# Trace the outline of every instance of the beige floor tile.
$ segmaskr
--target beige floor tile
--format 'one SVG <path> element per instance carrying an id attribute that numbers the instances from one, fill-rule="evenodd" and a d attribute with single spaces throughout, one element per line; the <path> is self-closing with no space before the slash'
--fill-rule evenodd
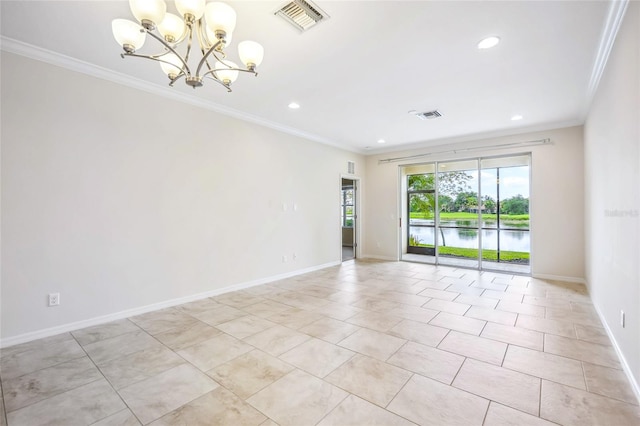
<path id="1" fill-rule="evenodd" d="M 500 311 L 498 310 L 485 308 L 476 306 L 472 306 L 465 314 L 465 316 L 472 318 L 478 319 L 501 324 L 511 326 L 515 325 L 517 314 L 509 312 Z"/>
<path id="2" fill-rule="evenodd" d="M 212 298 L 215 302 L 227 305 L 238 309 L 264 301 L 265 299 L 259 296 L 253 295 L 244 291 L 236 291 L 234 292 L 226 293 Z"/>
<path id="3" fill-rule="evenodd" d="M 339 320 L 343 321 L 348 319 L 362 312 L 362 310 L 353 306 L 339 303 L 335 302 L 330 302 L 325 305 L 321 307 L 314 309 L 314 311 L 328 317 Z"/>
<path id="4" fill-rule="evenodd" d="M 596 314 L 585 313 L 579 312 L 575 312 L 568 310 L 561 309 L 547 308 L 546 318 L 556 320 L 569 321 L 574 323 L 579 324 L 596 327 L 602 327 L 600 320 Z"/>
<path id="5" fill-rule="evenodd" d="M 366 400 L 385 408 L 393 398 L 409 379 L 413 373 L 370 357 L 360 355 L 356 355 L 349 361 L 328 375 L 325 380 L 341 388 Z"/>
<path id="6" fill-rule="evenodd" d="M 582 366 L 579 361 L 543 352 L 510 345 L 504 360 L 503 367 L 570 386 L 582 389 L 586 389 Z"/>
<path id="7" fill-rule="evenodd" d="M 162 346 L 161 347 L 144 350 L 110 361 L 100 365 L 100 370 L 115 389 L 117 390 L 161 373 L 185 363 L 184 359 L 179 356 L 174 352 Z"/>
<path id="8" fill-rule="evenodd" d="M 14 411 L 26 406 L 43 400 L 97 380 L 102 378 L 101 373 L 87 356 L 59 364 L 11 379 L 3 379 L 2 384 L 5 407 L 7 411 Z"/>
<path id="9" fill-rule="evenodd" d="M 85 353 L 81 347 L 74 339 L 44 345 L 39 348 L 35 343 L 31 346 L 33 349 L 22 352 L 16 351 L 2 354 L 2 358 L 0 358 L 0 373 L 3 381 L 46 368 L 85 356 Z"/>
<path id="10" fill-rule="evenodd" d="M 522 303 L 544 307 L 560 309 L 564 309 L 566 310 L 570 309 L 570 301 L 563 299 L 556 299 L 543 297 L 539 296 L 535 296 L 525 295 Z"/>
<path id="11" fill-rule="evenodd" d="M 352 357 L 354 352 L 324 341 L 322 340 L 313 338 L 303 343 L 280 356 L 280 359 L 318 377 L 323 378 Z"/>
<path id="12" fill-rule="evenodd" d="M 466 294 L 461 294 L 453 301 L 460 303 L 471 305 L 489 309 L 494 309 L 499 301 L 498 299 L 492 299 L 488 297 L 484 297 Z"/>
<path id="13" fill-rule="evenodd" d="M 294 367 L 257 349 L 238 357 L 207 372 L 214 380 L 233 392 L 241 398 L 246 399 L 282 377 L 292 371 Z"/>
<path id="14" fill-rule="evenodd" d="M 448 301 L 452 301 L 461 294 L 456 292 L 439 290 L 428 288 L 419 293 L 419 295 L 436 299 L 444 300 Z"/>
<path id="15" fill-rule="evenodd" d="M 179 355 L 197 367 L 202 371 L 206 371 L 253 350 L 252 346 L 231 336 L 225 334 L 221 334 L 201 343 L 189 347 L 178 352 Z"/>
<path id="16" fill-rule="evenodd" d="M 505 300 L 501 300 L 498 304 L 496 309 L 503 311 L 510 312 L 527 315 L 540 318 L 545 318 L 545 308 L 540 306 L 525 304 L 517 302 Z"/>
<path id="17" fill-rule="evenodd" d="M 543 380 L 542 387 L 540 417 L 564 425 L 578 425 L 582 426 L 597 425 L 640 425 L 640 407 L 570 387 Z"/>
<path id="18" fill-rule="evenodd" d="M 521 294 L 525 296 L 524 303 L 530 303 L 525 300 L 527 296 L 531 297 L 542 298 L 546 298 L 546 289 L 535 287 L 527 287 L 515 285 L 509 285 L 506 291 L 508 293 Z"/>
<path id="19" fill-rule="evenodd" d="M 431 323 L 429 324 L 441 327 L 459 331 L 470 334 L 479 335 L 487 323 L 485 320 L 479 320 L 463 316 L 450 314 L 445 312 L 441 312 L 429 322 Z"/>
<path id="20" fill-rule="evenodd" d="M 182 329 L 172 330 L 155 335 L 154 337 L 168 347 L 175 351 L 178 351 L 210 339 L 221 334 L 221 331 L 214 327 L 200 321 L 198 321 L 188 328 Z"/>
<path id="21" fill-rule="evenodd" d="M 135 416 L 128 408 L 105 418 L 96 423 L 92 424 L 92 426 L 137 426 L 142 425 Z"/>
<path id="22" fill-rule="evenodd" d="M 423 288 L 421 289 L 429 288 L 439 290 L 443 290 L 451 286 L 453 284 L 445 282 L 440 282 L 436 280 L 419 280 L 416 284 L 414 284 L 415 288 Z"/>
<path id="23" fill-rule="evenodd" d="M 439 311 L 413 306 L 405 305 L 401 305 L 395 308 L 390 310 L 388 313 L 395 316 L 412 321 L 427 323 L 440 312 Z"/>
<path id="24" fill-rule="evenodd" d="M 489 404 L 488 400 L 441 383 L 418 375 L 414 375 L 388 406 L 388 410 L 421 425 L 432 425 L 465 426 L 482 425 L 483 420 Z"/>
<path id="25" fill-rule="evenodd" d="M 275 326 L 276 324 L 268 320 L 255 316 L 249 315 L 216 325 L 216 328 L 238 339 L 243 339 L 271 327 Z"/>
<path id="26" fill-rule="evenodd" d="M 433 299 L 423 305 L 424 308 L 426 308 L 457 315 L 464 315 L 466 311 L 470 308 L 470 305 L 455 302 L 451 302 L 437 299 Z"/>
<path id="27" fill-rule="evenodd" d="M 453 284 L 446 287 L 446 291 L 458 293 L 477 297 L 481 296 L 485 289 L 477 287 L 473 287 L 469 285 L 461 284 Z"/>
<path id="28" fill-rule="evenodd" d="M 295 370 L 288 374 L 251 397 L 246 401 L 249 403 L 281 426 L 295 426 L 316 424 L 327 414 L 333 410 L 348 394 L 344 391 L 326 382 L 300 370 Z"/>
<path id="29" fill-rule="evenodd" d="M 621 367 L 616 354 L 612 347 L 600 345 L 593 343 L 547 334 L 545 336 L 544 351 L 554 354 L 603 366 L 620 369 Z"/>
<path id="30" fill-rule="evenodd" d="M 552 423 L 538 417 L 530 415 L 495 402 L 491 402 L 483 426 L 555 426 L 555 423 Z"/>
<path id="31" fill-rule="evenodd" d="M 540 398 L 540 379 L 507 369 L 471 359 L 467 359 L 453 382 L 453 386 L 533 415 L 538 416 Z"/>
<path id="32" fill-rule="evenodd" d="M 332 343 L 337 343 L 360 329 L 360 327 L 331 318 L 323 318 L 317 321 L 299 329 L 300 332 L 307 334 Z"/>
<path id="33" fill-rule="evenodd" d="M 50 345 L 68 342 L 71 341 L 75 341 L 74 337 L 69 332 L 31 341 L 8 347 L 3 347 L 0 353 L 0 358 L 5 357 L 10 357 L 19 353 L 23 353 L 35 350 L 41 350 Z"/>
<path id="34" fill-rule="evenodd" d="M 0 387 L 0 426 L 6 426 L 6 415 L 4 405 L 4 400 Z"/>
<path id="35" fill-rule="evenodd" d="M 617 399 L 631 404 L 638 405 L 638 401 L 623 370 L 614 369 L 583 362 L 584 373 L 587 385 L 587 390 L 590 392 Z"/>
<path id="36" fill-rule="evenodd" d="M 219 305 L 219 307 L 201 312 L 193 312 L 189 314 L 207 324 L 212 326 L 248 315 L 245 311 L 225 305 Z"/>
<path id="37" fill-rule="evenodd" d="M 23 425 L 27 426 L 48 425 L 52 424 L 52 419 L 56 419 L 54 424 L 70 426 L 91 424 L 126 408 L 119 396 L 103 378 L 49 398 L 15 411 L 7 413 L 8 425 Z"/>
<path id="38" fill-rule="evenodd" d="M 173 308 L 168 308 L 161 310 L 147 313 L 130 318 L 131 321 L 151 335 L 153 335 L 175 329 L 183 329 L 187 328 L 195 323 L 196 319 L 190 315 Z"/>
<path id="39" fill-rule="evenodd" d="M 248 404 L 243 401 L 232 393 L 221 387 L 219 387 L 214 390 L 165 415 L 151 424 L 152 426 L 195 425 L 220 426 L 232 425 L 237 426 L 258 426 L 268 418 Z"/>
<path id="40" fill-rule="evenodd" d="M 289 310 L 291 307 L 287 305 L 278 302 L 267 300 L 262 302 L 250 305 L 241 309 L 249 314 L 264 318 Z"/>
<path id="41" fill-rule="evenodd" d="M 386 362 L 388 363 L 447 384 L 451 384 L 455 376 L 459 370 L 464 360 L 464 357 L 428 346 L 412 342 L 408 342 L 390 358 Z"/>
<path id="42" fill-rule="evenodd" d="M 394 336 L 435 347 L 439 344 L 449 331 L 450 330 L 440 327 L 434 326 L 420 322 L 407 320 L 403 320 L 390 330 L 388 333 Z"/>
<path id="43" fill-rule="evenodd" d="M 576 335 L 573 323 L 564 321 L 551 320 L 543 318 L 534 317 L 520 314 L 516 322 L 516 327 L 557 335 L 570 338 L 575 338 Z"/>
<path id="44" fill-rule="evenodd" d="M 320 313 L 298 308 L 290 308 L 289 310 L 278 313 L 267 318 L 270 321 L 274 322 L 292 329 L 298 329 L 314 322 L 324 317 Z"/>
<path id="45" fill-rule="evenodd" d="M 296 331 L 283 326 L 278 325 L 253 335 L 245 339 L 245 342 L 266 352 L 274 356 L 278 356 L 287 351 L 302 343 L 310 338 L 310 336 Z"/>
<path id="46" fill-rule="evenodd" d="M 338 345 L 356 352 L 382 360 L 386 360 L 402 346 L 407 341 L 402 339 L 379 332 L 363 328 L 357 331 L 348 337 L 338 343 Z"/>
<path id="47" fill-rule="evenodd" d="M 394 290 L 392 291 L 384 291 L 379 293 L 374 296 L 380 298 L 386 301 L 391 301 L 399 303 L 404 305 L 415 306 L 420 307 L 431 299 L 423 296 L 399 292 Z M 394 283 L 389 286 L 395 289 L 396 284 Z"/>
<path id="48" fill-rule="evenodd" d="M 483 330 L 480 336 L 487 338 L 500 341 L 514 345 L 521 346 L 540 351 L 543 351 L 543 338 L 544 334 L 539 332 L 516 327 L 503 325 L 489 322 Z"/>
<path id="49" fill-rule="evenodd" d="M 190 315 L 202 313 L 211 310 L 220 308 L 222 306 L 211 298 L 205 298 L 173 307 L 179 311 Z"/>
<path id="50" fill-rule="evenodd" d="M 454 331 L 451 331 L 438 347 L 439 349 L 454 353 L 493 364 L 497 365 L 501 365 L 508 345 L 505 343 Z"/>
<path id="51" fill-rule="evenodd" d="M 604 328 L 598 327 L 589 326 L 580 324 L 575 324 L 575 330 L 577 334 L 578 339 L 607 346 L 611 346 L 611 341 L 608 336 Z M 566 337 L 572 337 L 571 335 Z"/>
<path id="52" fill-rule="evenodd" d="M 523 295 L 515 293 L 508 293 L 504 291 L 485 290 L 481 296 L 486 298 L 497 299 L 506 302 L 521 303 L 523 299 Z"/>
<path id="53" fill-rule="evenodd" d="M 471 287 L 489 290 L 505 292 L 507 291 L 508 285 L 503 283 L 481 281 L 479 282 L 475 282 L 471 284 Z"/>
<path id="54" fill-rule="evenodd" d="M 194 367 L 188 364 L 184 364 L 122 389 L 118 392 L 140 421 L 144 424 L 148 423 L 205 394 L 217 388 L 218 384 Z"/>
<path id="55" fill-rule="evenodd" d="M 362 425 L 381 426 L 412 426 L 415 424 L 405 419 L 353 395 L 350 395 L 344 400 L 317 425 L 320 426 L 358 426 Z"/>
<path id="56" fill-rule="evenodd" d="M 402 320 L 402 318 L 384 313 L 374 312 L 362 312 L 346 320 L 345 322 L 370 329 L 382 332 L 386 332 L 392 328 Z"/>
<path id="57" fill-rule="evenodd" d="M 88 344 L 127 333 L 131 332 L 140 331 L 139 327 L 127 319 L 124 319 L 115 321 L 75 331 L 71 333 L 80 345 L 84 346 Z"/>
<path id="58" fill-rule="evenodd" d="M 142 350 L 151 349 L 162 347 L 160 342 L 143 331 L 138 331 L 125 334 L 93 343 L 84 347 L 85 351 L 98 366 L 110 361 Z"/>
<path id="59" fill-rule="evenodd" d="M 383 299 L 370 298 L 358 296 L 355 303 L 351 303 L 352 306 L 366 310 L 377 312 L 382 312 L 384 313 L 389 311 L 400 306 L 400 303 L 382 300 Z"/>
<path id="60" fill-rule="evenodd" d="M 259 425 L 262 426 L 280 426 L 272 420 L 270 419 L 268 419 Z"/>

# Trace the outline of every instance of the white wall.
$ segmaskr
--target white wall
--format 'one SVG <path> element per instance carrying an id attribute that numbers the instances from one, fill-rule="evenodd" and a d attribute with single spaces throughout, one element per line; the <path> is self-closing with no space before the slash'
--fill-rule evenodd
<path id="1" fill-rule="evenodd" d="M 1 336 L 5 342 L 37 331 L 318 266 L 340 261 L 340 175 L 347 172 L 347 160 L 356 160 L 356 171 L 364 172 L 364 157 L 157 96 L 3 52 L 2 57 L 2 165 L 2 231 Z M 46 308 L 46 294 L 61 292 L 61 306 Z M 222 92 L 214 86 L 200 89 Z M 285 253 L 290 261 L 281 262 Z"/>
<path id="2" fill-rule="evenodd" d="M 640 379 L 640 145 L 640 2 L 630 2 L 591 108 L 585 126 L 585 188 L 587 281 L 593 301 L 614 338 L 636 383 L 637 391 Z M 620 325 L 620 309 L 626 312 L 626 328 Z"/>
<path id="3" fill-rule="evenodd" d="M 367 157 L 366 180 L 368 188 L 366 203 L 367 221 L 364 246 L 365 253 L 374 257 L 397 259 L 399 251 L 398 190 L 398 167 L 406 164 L 528 152 L 532 152 L 531 229 L 531 267 L 533 276 L 575 280 L 584 280 L 583 193 L 583 127 L 567 128 L 456 144 L 455 148 L 483 147 L 550 138 L 554 145 L 533 146 L 527 148 L 491 149 L 453 154 L 430 155 L 419 160 L 378 164 L 380 159 L 408 156 L 454 149 L 454 145 L 444 145 L 407 151 L 391 152 Z"/>

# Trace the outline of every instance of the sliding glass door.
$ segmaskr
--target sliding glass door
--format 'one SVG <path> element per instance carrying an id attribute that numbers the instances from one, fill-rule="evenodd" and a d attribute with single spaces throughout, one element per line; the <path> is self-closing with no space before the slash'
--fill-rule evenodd
<path id="1" fill-rule="evenodd" d="M 444 162 L 437 162 L 406 168 L 406 212 L 407 222 L 406 254 L 410 260 L 418 260 L 410 256 L 421 255 L 421 261 L 452 266 L 508 271 L 520 273 L 529 273 L 530 243 L 530 223 L 529 218 L 530 154 L 517 156 L 482 158 Z"/>

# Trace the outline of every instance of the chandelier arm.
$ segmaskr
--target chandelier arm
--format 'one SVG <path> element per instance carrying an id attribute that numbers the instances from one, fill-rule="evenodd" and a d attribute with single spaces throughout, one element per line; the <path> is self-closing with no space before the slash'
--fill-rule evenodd
<path id="1" fill-rule="evenodd" d="M 188 62 L 192 46 L 193 36 L 193 24 L 189 23 L 188 24 L 189 31 L 189 36 L 188 40 L 186 53 L 184 61 L 186 63 Z M 197 71 L 196 74 L 197 76 Z"/>
<path id="2" fill-rule="evenodd" d="M 215 70 L 216 69 L 213 69 L 208 71 L 202 75 L 202 78 L 208 77 L 209 79 L 214 81 L 218 83 L 227 89 L 228 92 L 232 92 L 232 90 L 230 86 L 225 84 L 224 82 L 219 79 L 213 74 Z"/>
<path id="3" fill-rule="evenodd" d="M 175 66 L 176 65 L 163 59 L 161 59 L 163 55 L 144 55 L 133 53 L 125 53 L 122 55 L 127 56 L 136 57 L 140 58 L 149 59 L 159 62 L 165 63 L 169 65 Z M 171 81 L 176 81 L 179 77 L 186 76 L 184 69 L 183 68 L 176 78 Z"/>
<path id="4" fill-rule="evenodd" d="M 164 46 L 180 59 L 183 65 L 183 69 L 182 72 L 190 76 L 191 72 L 185 58 L 184 58 L 169 44 L 162 38 L 147 30 L 146 29 L 147 34 L 148 34 L 160 42 Z M 159 59 L 149 56 L 146 58 L 159 60 Z M 161 62 L 169 63 L 165 61 Z M 131 56 L 136 56 L 135 54 Z M 144 55 L 140 57 L 145 57 Z M 176 64 L 169 64 L 172 65 Z M 160 56 L 162 55 L 157 55 Z"/>
<path id="5" fill-rule="evenodd" d="M 204 55 L 202 59 L 200 61 L 196 70 L 196 75 L 200 75 L 200 71 L 205 63 L 210 54 L 214 54 L 213 55 L 217 60 L 221 61 L 221 59 L 217 56 L 215 52 L 214 52 L 217 47 L 222 44 L 222 40 L 218 40 Z"/>

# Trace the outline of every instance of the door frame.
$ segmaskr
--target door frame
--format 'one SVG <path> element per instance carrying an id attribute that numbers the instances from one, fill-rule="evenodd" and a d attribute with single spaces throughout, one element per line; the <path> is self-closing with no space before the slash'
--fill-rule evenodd
<path id="1" fill-rule="evenodd" d="M 361 254 L 361 231 L 360 233 L 361 228 L 360 224 L 361 218 L 361 179 L 359 176 L 350 174 L 340 174 L 339 181 L 338 180 L 339 186 L 338 196 L 339 200 L 338 207 L 342 208 L 342 179 L 352 180 L 354 183 L 354 232 L 354 259 L 360 258 Z M 342 255 L 342 228 L 341 211 L 338 216 L 339 226 L 338 225 L 339 237 L 339 256 L 340 262 L 343 262 Z"/>

